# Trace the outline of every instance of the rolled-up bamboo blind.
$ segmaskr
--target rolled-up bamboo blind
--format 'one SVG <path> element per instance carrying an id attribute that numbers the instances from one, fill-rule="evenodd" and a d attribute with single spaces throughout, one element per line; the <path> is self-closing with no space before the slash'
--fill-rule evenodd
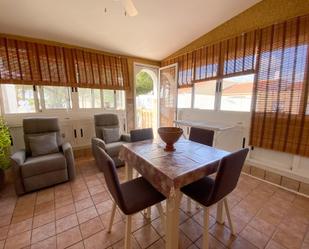
<path id="1" fill-rule="evenodd" d="M 165 66 L 174 63 L 178 63 L 178 87 L 190 87 L 194 82 L 205 81 L 215 79 L 222 77 L 232 76 L 250 73 L 253 73 L 255 69 L 257 41 L 258 41 L 258 30 L 254 30 L 232 38 L 211 45 L 205 46 L 193 51 L 184 54 L 175 58 L 163 61 L 161 65 Z"/>
<path id="2" fill-rule="evenodd" d="M 96 88 L 119 89 L 129 89 L 128 66 L 127 59 L 122 57 L 103 54 L 85 51 L 81 49 L 71 48 L 26 41 L 12 39 L 4 37 L 0 37 L 0 83 L 9 83 L 22 84 L 41 85 L 64 86 Z"/>
<path id="3" fill-rule="evenodd" d="M 259 53 L 257 61 L 257 72 L 254 87 L 254 104 L 252 118 L 250 140 L 250 144 L 259 147 L 281 151 L 305 156 L 309 156 L 309 115 L 308 96 L 309 84 L 308 80 L 309 60 L 309 15 L 298 17 L 288 21 L 270 26 L 261 30 L 259 45 Z"/>

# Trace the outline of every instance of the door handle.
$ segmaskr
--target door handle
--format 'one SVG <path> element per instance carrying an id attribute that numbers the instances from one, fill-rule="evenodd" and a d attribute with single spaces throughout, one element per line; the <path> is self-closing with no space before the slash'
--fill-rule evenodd
<path id="1" fill-rule="evenodd" d="M 77 133 L 75 128 L 74 130 L 74 135 L 75 139 L 77 137 Z"/>
<path id="2" fill-rule="evenodd" d="M 83 129 L 80 129 L 81 137 L 83 137 Z"/>

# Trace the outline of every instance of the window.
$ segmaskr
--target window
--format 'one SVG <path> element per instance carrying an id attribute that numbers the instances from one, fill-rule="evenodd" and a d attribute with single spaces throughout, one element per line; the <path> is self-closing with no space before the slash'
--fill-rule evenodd
<path id="1" fill-rule="evenodd" d="M 104 108 L 110 109 L 115 108 L 115 97 L 114 90 L 103 90 L 103 96 L 104 104 Z"/>
<path id="2" fill-rule="evenodd" d="M 211 80 L 213 81 L 209 81 L 197 83 L 194 84 L 194 108 L 213 110 L 214 110 L 215 106 L 216 86 L 216 80 Z"/>
<path id="3" fill-rule="evenodd" d="M 191 108 L 192 96 L 192 89 L 191 87 L 189 88 L 179 88 L 178 90 L 177 103 L 177 107 L 180 108 Z"/>
<path id="4" fill-rule="evenodd" d="M 253 88 L 254 74 L 249 74 L 251 75 L 247 75 L 236 77 L 226 78 L 222 80 L 221 99 L 221 105 L 220 109 L 227 111 L 240 111 L 249 112 L 251 108 L 252 92 Z"/>
<path id="5" fill-rule="evenodd" d="M 98 89 L 80 88 L 78 88 L 78 92 L 79 108 L 101 108 L 101 97 L 100 90 Z"/>
<path id="6" fill-rule="evenodd" d="M 35 112 L 35 102 L 33 86 L 29 85 L 2 84 L 4 85 L 1 85 L 3 101 L 4 111 L 6 113 L 26 113 Z"/>
<path id="7" fill-rule="evenodd" d="M 43 97 L 45 105 L 45 109 L 70 109 L 71 107 L 71 101 L 70 88 L 66 87 L 65 87 L 44 86 L 43 87 Z"/>
<path id="8" fill-rule="evenodd" d="M 124 110 L 125 108 L 125 91 L 123 90 L 116 90 L 116 109 L 120 110 Z"/>

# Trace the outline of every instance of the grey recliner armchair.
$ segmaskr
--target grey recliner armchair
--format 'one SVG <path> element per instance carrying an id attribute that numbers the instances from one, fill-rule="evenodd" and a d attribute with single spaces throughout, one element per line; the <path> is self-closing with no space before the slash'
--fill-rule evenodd
<path id="1" fill-rule="evenodd" d="M 92 139 L 92 151 L 95 156 L 95 146 L 99 146 L 112 158 L 115 163 L 116 167 L 124 166 L 124 164 L 118 157 L 119 152 L 123 143 L 130 142 L 130 136 L 127 134 L 120 134 L 118 115 L 114 114 L 96 114 L 94 117 L 95 129 L 96 137 Z"/>
<path id="2" fill-rule="evenodd" d="M 27 118 L 23 120 L 23 124 L 25 149 L 17 151 L 11 158 L 11 161 L 15 177 L 15 185 L 16 193 L 20 195 L 31 191 L 50 186 L 76 178 L 75 177 L 75 168 L 73 152 L 71 145 L 68 143 L 62 143 L 59 124 L 57 118 L 43 118 Z"/>

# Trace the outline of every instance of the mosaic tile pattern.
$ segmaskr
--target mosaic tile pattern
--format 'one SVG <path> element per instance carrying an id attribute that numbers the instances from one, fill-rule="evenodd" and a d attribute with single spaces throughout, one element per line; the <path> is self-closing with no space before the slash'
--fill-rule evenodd
<path id="1" fill-rule="evenodd" d="M 112 233 L 108 234 L 107 228 L 112 206 L 112 202 L 106 188 L 104 178 L 95 165 L 93 159 L 77 161 L 78 176 L 75 181 L 62 184 L 16 198 L 12 184 L 8 185 L 0 193 L 0 249 L 18 248 L 53 249 L 57 248 L 92 249 L 100 248 L 117 249 L 123 248 L 124 228 L 124 216 L 117 210 Z M 309 249 L 309 199 L 294 194 L 283 190 L 245 175 L 242 175 L 237 188 L 229 197 L 232 217 L 237 230 L 237 237 L 231 237 L 228 224 L 222 225 L 215 224 L 216 207 L 211 208 L 210 229 L 210 239 L 211 249 L 220 248 L 255 249 L 259 248 L 276 249 Z M 134 249 L 151 248 L 149 249 L 164 248 L 164 241 L 165 237 L 157 210 L 153 207 L 152 211 L 151 220 L 146 219 L 142 213 L 135 214 L 133 220 L 132 243 Z M 203 223 L 201 209 L 196 209 L 194 204 L 190 214 L 186 209 L 186 199 L 183 198 L 180 213 L 180 248 L 196 249 L 201 248 Z M 120 178 L 124 180 L 124 168 L 118 170 Z"/>

